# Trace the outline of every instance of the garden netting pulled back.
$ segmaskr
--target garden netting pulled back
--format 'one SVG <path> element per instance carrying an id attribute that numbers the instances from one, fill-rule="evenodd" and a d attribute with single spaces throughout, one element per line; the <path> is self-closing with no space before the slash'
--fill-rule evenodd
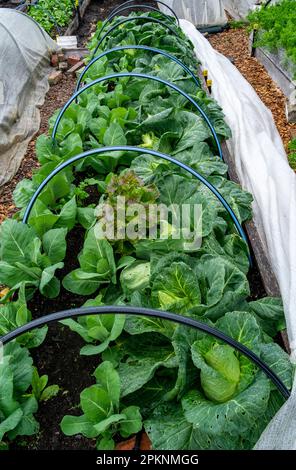
<path id="1" fill-rule="evenodd" d="M 48 90 L 48 72 L 50 53 L 57 48 L 56 44 L 32 18 L 20 12 L 2 8 L 0 12 L 0 136 L 0 186 L 10 180 L 18 169 L 32 136 L 38 131 L 40 123 L 39 107 L 43 104 L 45 94 Z"/>
<path id="2" fill-rule="evenodd" d="M 207 26 L 222 25 L 227 23 L 227 19 L 226 10 L 233 18 L 237 19 L 245 17 L 254 6 L 260 4 L 265 4 L 267 0 L 188 0 L 166 0 L 166 3 L 173 8 L 179 18 L 185 19 L 191 22 L 196 26 Z M 170 14 L 169 10 L 160 4 L 159 3 L 159 8 L 167 14 Z M 275 3 L 279 0 L 272 0 L 271 3 Z"/>

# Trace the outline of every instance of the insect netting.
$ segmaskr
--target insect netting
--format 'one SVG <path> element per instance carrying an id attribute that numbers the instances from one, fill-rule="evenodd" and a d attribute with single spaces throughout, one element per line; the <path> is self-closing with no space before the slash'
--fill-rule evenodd
<path id="1" fill-rule="evenodd" d="M 259 0 L 166 0 L 168 5 L 173 8 L 179 18 L 183 18 L 191 22 L 196 26 L 207 26 L 222 25 L 227 23 L 227 16 L 226 12 L 236 19 L 243 18 L 257 5 L 266 3 L 266 0 L 257 1 Z M 159 8 L 167 14 L 171 13 L 163 6 L 159 4 Z M 271 3 L 275 3 L 279 0 L 272 0 Z"/>
<path id="2" fill-rule="evenodd" d="M 50 53 L 56 49 L 56 44 L 33 19 L 22 13 L 2 8 L 0 12 L 0 134 L 0 186 L 9 180 L 16 172 L 26 151 L 28 143 L 39 128 L 40 118 L 38 107 L 42 105 L 45 95 L 48 90 L 48 73 Z"/>

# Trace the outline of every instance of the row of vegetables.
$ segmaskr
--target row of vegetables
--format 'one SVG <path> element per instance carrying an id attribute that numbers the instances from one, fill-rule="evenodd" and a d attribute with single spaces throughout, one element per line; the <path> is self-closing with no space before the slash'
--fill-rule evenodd
<path id="1" fill-rule="evenodd" d="M 56 140 L 44 134 L 37 139 L 36 152 L 40 166 L 31 179 L 22 180 L 15 190 L 14 199 L 19 211 L 14 218 L 4 221 L 0 229 L 0 283 L 6 287 L 0 306 L 0 336 L 31 320 L 27 304 L 33 305 L 36 294 L 48 299 L 58 298 L 65 290 L 75 295 L 75 304 L 62 304 L 61 308 L 108 305 L 150 307 L 198 319 L 217 328 L 248 347 L 269 365 L 290 389 L 293 371 L 288 356 L 273 339 L 285 326 L 281 299 L 267 297 L 252 302 L 248 280 L 249 260 L 248 247 L 237 232 L 228 213 L 215 195 L 187 171 L 155 156 L 141 153 L 141 148 L 163 152 L 196 170 L 216 188 L 232 208 L 241 223 L 251 218 L 252 197 L 227 178 L 227 166 L 219 157 L 211 131 L 192 103 L 173 89 L 153 80 L 128 76 L 97 83 L 85 90 L 65 111 L 57 129 Z M 93 374 L 93 385 L 81 391 L 80 416 L 66 415 L 61 423 L 61 430 L 68 436 L 79 434 L 96 441 L 97 449 L 113 449 L 118 439 L 124 439 L 144 429 L 151 441 L 153 449 L 251 449 L 269 421 L 283 403 L 283 399 L 265 375 L 251 361 L 228 345 L 201 332 L 161 319 L 110 314 L 69 319 L 62 322 L 86 341 L 79 354 L 96 356 L 98 365 Z M 191 43 L 172 19 L 154 12 L 145 15 L 164 23 L 129 21 L 113 30 L 96 53 L 119 46 L 128 46 L 123 50 L 113 52 L 93 63 L 82 80 L 88 84 L 101 77 L 120 72 L 147 74 L 164 79 L 180 88 L 196 101 L 207 115 L 221 140 L 229 138 L 231 134 L 220 108 L 179 65 L 163 55 L 135 49 L 127 49 L 129 45 L 145 45 L 163 50 L 179 59 L 196 75 L 199 66 Z M 47 334 L 47 326 L 25 334 L 4 348 L 4 359 L 0 366 L 0 437 L 3 447 L 18 436 L 36 433 L 39 426 L 34 417 L 40 399 L 45 400 L 58 393 L 58 385 L 47 386 L 47 377 L 38 377 L 29 349 L 39 347 Z M 147 208 L 149 204 L 199 204 L 202 208 L 202 243 L 200 247 L 188 244 L 186 238 L 174 239 L 172 223 L 168 222 L 169 239 L 129 238 L 118 240 L 99 239 L 96 235 L 99 208 L 107 203 L 116 210 L 116 196 L 125 196 L 126 206 L 137 203 Z M 50 180 L 34 205 L 27 224 L 21 222 L 25 209 L 38 186 L 58 165 L 87 150 L 126 145 L 138 147 L 138 153 L 128 150 L 109 151 L 84 158 L 60 172 Z M 98 43 L 102 22 L 89 44 L 90 59 Z M 81 236 L 81 252 L 67 254 L 67 246 L 77 240 Z M 59 111 L 49 120 L 51 134 Z M 168 34 L 167 25 L 175 30 L 176 35 Z M 116 24 L 121 18 L 115 18 L 111 24 Z"/>
<path id="2" fill-rule="evenodd" d="M 69 23 L 73 16 L 77 2 L 74 0 L 40 0 L 33 2 L 26 2 L 32 4 L 27 7 L 27 12 L 34 20 L 38 22 L 47 33 L 52 34 L 53 32 L 58 33 L 60 29 L 66 27 Z"/>

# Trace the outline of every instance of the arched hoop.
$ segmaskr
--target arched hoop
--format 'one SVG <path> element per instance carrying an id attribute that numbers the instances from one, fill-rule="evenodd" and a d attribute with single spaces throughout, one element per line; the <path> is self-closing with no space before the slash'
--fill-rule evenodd
<path id="1" fill-rule="evenodd" d="M 179 39 L 179 37 L 175 30 L 170 26 L 162 21 L 148 16 L 140 16 L 136 17 L 133 17 L 122 20 L 111 27 L 102 37 L 99 41 L 92 55 L 92 59 L 96 54 L 99 48 L 103 42 L 110 34 L 111 33 L 120 26 L 126 23 L 134 21 L 139 21 L 147 23 L 155 23 L 160 25 L 169 30 L 173 35 Z"/>
<path id="2" fill-rule="evenodd" d="M 265 363 L 254 353 L 244 345 L 217 329 L 197 320 L 184 316 L 164 311 L 145 308 L 124 306 L 104 306 L 100 307 L 85 307 L 66 310 L 58 312 L 38 318 L 12 331 L 4 336 L 0 337 L 0 342 L 4 345 L 24 334 L 36 328 L 44 326 L 46 324 L 71 318 L 101 314 L 99 315 L 115 314 L 122 315 L 127 314 L 135 316 L 141 316 L 157 318 L 174 322 L 186 326 L 191 327 L 210 335 L 228 344 L 246 357 L 259 367 L 274 384 L 285 399 L 290 398 L 290 392 L 278 376 L 272 370 L 269 366 Z"/>
<path id="3" fill-rule="evenodd" d="M 91 156 L 98 154 L 98 155 L 111 152 L 119 151 L 134 152 L 151 155 L 160 158 L 176 165 L 180 168 L 186 171 L 196 178 L 211 191 L 214 195 L 221 203 L 230 216 L 235 226 L 238 233 L 248 246 L 248 240 L 242 227 L 233 210 L 217 189 L 204 177 L 200 173 L 183 163 L 166 154 L 151 149 L 129 146 L 117 146 L 113 147 L 104 147 L 87 151 L 73 157 L 59 165 L 47 176 L 39 186 L 32 197 L 26 209 L 22 222 L 25 224 L 28 222 L 31 211 L 37 199 L 42 191 L 51 180 L 55 176 L 61 171 L 72 164 Z M 250 266 L 252 264 L 250 252 L 249 253 Z"/>
<path id="4" fill-rule="evenodd" d="M 138 73 L 133 73 L 123 72 L 125 73 L 112 74 L 107 76 L 101 77 L 81 88 L 75 93 L 71 97 L 61 110 L 58 116 L 54 126 L 52 134 L 52 138 L 55 139 L 58 127 L 62 117 L 65 112 L 74 100 L 75 100 L 85 91 L 95 85 L 100 83 L 104 81 L 121 78 L 130 77 L 140 78 L 153 80 L 163 84 L 176 91 L 186 98 L 199 112 L 209 128 L 215 141 L 220 159 L 223 161 L 223 154 L 221 146 L 216 132 L 207 115 L 192 97 L 175 85 L 159 77 Z"/>
<path id="5" fill-rule="evenodd" d="M 139 45 L 130 45 L 128 46 L 119 46 L 108 50 L 103 52 L 98 56 L 91 60 L 85 68 L 78 79 L 75 91 L 76 92 L 78 91 L 81 85 L 83 79 L 85 75 L 94 63 L 106 56 L 114 52 L 125 50 L 140 50 L 149 51 L 163 56 L 170 59 L 179 65 L 187 73 L 191 76 L 198 88 L 202 88 L 198 79 L 190 69 L 185 64 L 175 57 L 163 50 L 147 46 Z"/>
<path id="6" fill-rule="evenodd" d="M 157 1 L 158 4 L 162 4 L 164 6 L 170 11 L 177 21 L 179 24 L 179 20 L 178 17 L 172 7 L 171 7 L 164 2 L 162 1 Z M 111 11 L 110 15 L 114 13 L 120 9 L 124 6 L 138 0 L 129 0 L 122 3 L 122 4 L 116 7 Z"/>

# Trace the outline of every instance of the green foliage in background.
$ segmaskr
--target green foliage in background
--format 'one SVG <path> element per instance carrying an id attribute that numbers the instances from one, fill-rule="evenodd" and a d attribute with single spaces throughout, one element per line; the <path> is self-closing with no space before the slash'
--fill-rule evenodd
<path id="1" fill-rule="evenodd" d="M 55 26 L 55 22 L 60 27 L 66 26 L 69 22 L 73 15 L 74 4 L 75 4 L 74 0 L 40 0 L 36 6 L 31 6 L 29 9 L 28 14 L 38 22 L 49 34 L 53 32 Z"/>
<path id="2" fill-rule="evenodd" d="M 295 66 L 295 75 L 296 73 L 296 0 L 282 0 L 281 2 L 252 12 L 248 17 L 251 26 L 259 31 L 256 42 L 256 46 L 263 46 L 272 51 L 276 51 L 280 49 L 284 49 L 288 59 L 290 59 Z"/>

